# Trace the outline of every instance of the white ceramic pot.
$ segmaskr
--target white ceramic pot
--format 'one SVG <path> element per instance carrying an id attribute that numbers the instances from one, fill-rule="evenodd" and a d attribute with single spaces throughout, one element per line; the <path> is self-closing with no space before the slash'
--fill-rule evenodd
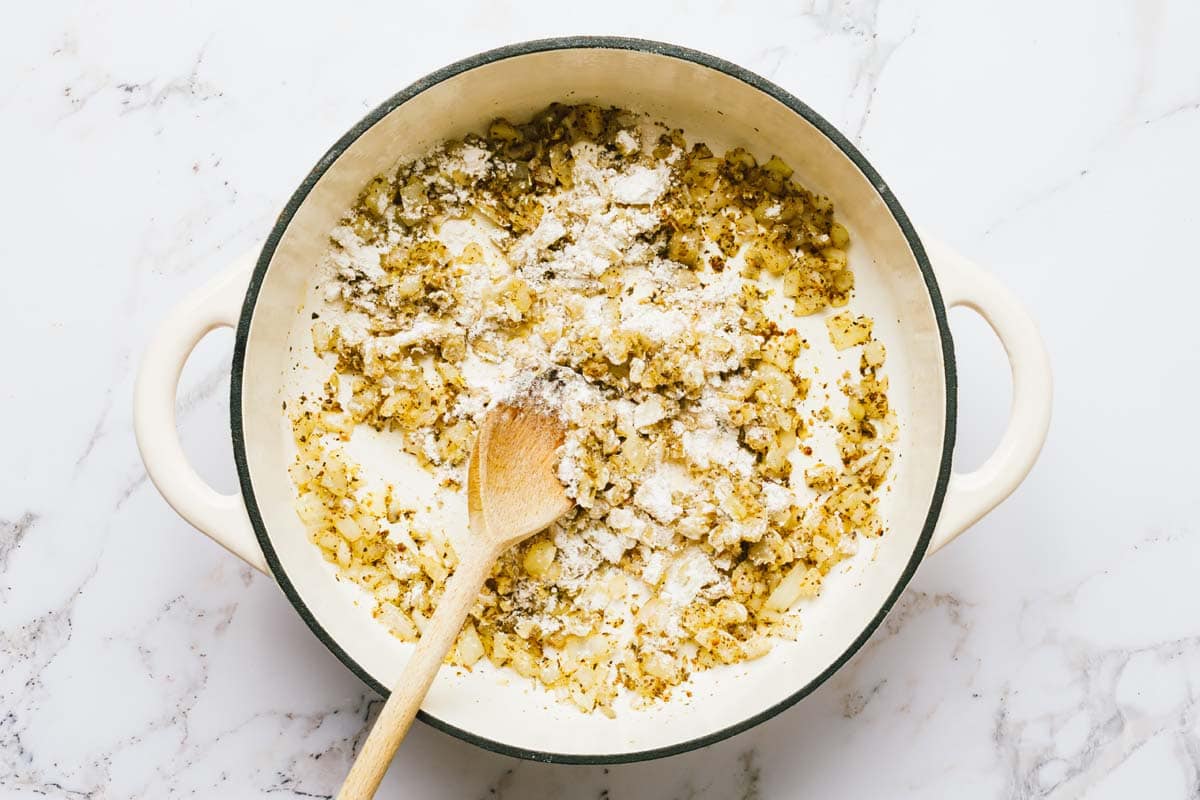
<path id="1" fill-rule="evenodd" d="M 703 54 L 653 42 L 604 38 L 572 38 L 525 43 L 485 53 L 436 72 L 389 99 L 339 140 L 319 162 L 289 201 L 262 249 L 240 260 L 172 312 L 145 353 L 135 392 L 135 430 L 148 473 L 167 501 L 188 521 L 258 569 L 273 576 L 317 636 L 354 672 L 381 693 L 398 677 L 409 650 L 370 617 L 313 546 L 293 508 L 293 492 L 285 469 L 294 451 L 281 409 L 289 363 L 286 342 L 331 229 L 369 178 L 444 139 L 480 129 L 493 117 L 523 118 L 552 101 L 593 102 L 647 111 L 715 149 L 742 145 L 761 158 L 776 154 L 794 167 L 801 184 L 830 196 L 854 240 L 850 254 L 858 282 L 853 307 L 875 316 L 878 335 L 889 347 L 890 398 L 901 419 L 899 454 L 883 514 L 890 529 L 861 562 L 832 576 L 822 596 L 803 612 L 804 630 L 796 643 L 781 643 L 763 659 L 697 674 L 689 689 L 647 710 L 625 710 L 614 719 L 581 713 L 509 672 L 485 668 L 463 675 L 444 668 L 424 703 L 422 719 L 461 738 L 504 753 L 545 761 L 600 763 L 645 759 L 690 750 L 753 726 L 804 697 L 842 665 L 880 623 L 920 563 L 1009 495 L 1031 468 L 1046 435 L 1051 405 L 1051 377 L 1046 354 L 1033 322 L 1000 283 L 949 249 L 917 233 L 885 183 L 845 137 L 789 93 L 742 68 Z M 182 365 L 201 336 L 220 325 L 237 328 L 232 371 L 231 428 L 242 494 L 225 496 L 205 485 L 185 459 L 175 426 L 174 398 Z M 1010 422 L 996 451 L 975 473 L 951 474 L 956 417 L 955 363 L 946 307 L 968 306 L 984 317 L 1006 348 L 1012 368 L 1013 400 Z"/>

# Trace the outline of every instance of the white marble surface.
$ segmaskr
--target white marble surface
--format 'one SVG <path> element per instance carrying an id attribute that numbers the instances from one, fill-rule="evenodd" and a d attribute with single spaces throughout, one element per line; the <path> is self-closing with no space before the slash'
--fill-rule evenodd
<path id="1" fill-rule="evenodd" d="M 178 520 L 145 479 L 129 427 L 132 372 L 147 336 L 166 309 L 263 234 L 300 177 L 335 138 L 374 105 L 424 72 L 486 47 L 538 36 L 579 32 L 642 35 L 702 48 L 761 72 L 806 100 L 859 143 L 916 219 L 992 268 L 1040 318 L 1057 369 L 1057 414 L 1041 462 L 1012 500 L 923 566 L 888 622 L 846 668 L 806 701 L 757 729 L 699 752 L 645 764 L 606 768 L 545 766 L 493 755 L 419 725 L 402 749 L 381 797 L 511 798 L 1074 797 L 1196 797 L 1200 791 L 1200 541 L 1194 413 L 1200 364 L 1193 329 L 1200 271 L 1194 235 L 1200 220 L 1200 6 L 1192 0 L 1111 2 L 827 0 L 772 5 L 663 3 L 379 3 L 341 10 L 219 1 L 172 5 L 148 0 L 120 5 L 19 3 L 8 10 L 0 37 L 0 142 L 4 144 L 0 310 L 7 428 L 0 495 L 0 797 L 327 797 L 345 771 L 354 739 L 377 700 L 310 635 L 279 590 Z M 206 476 L 225 491 L 235 488 L 227 427 L 229 332 L 206 339 L 186 370 L 180 399 L 184 443 Z M 1008 406 L 1001 350 L 969 314 L 954 315 L 962 378 L 959 465 L 978 464 L 995 440 Z"/>

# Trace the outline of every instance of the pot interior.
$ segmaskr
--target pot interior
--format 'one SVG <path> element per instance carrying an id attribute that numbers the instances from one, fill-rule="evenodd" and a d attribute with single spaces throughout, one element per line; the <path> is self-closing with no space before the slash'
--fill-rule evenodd
<path id="1" fill-rule="evenodd" d="M 328 244 L 328 234 L 367 181 L 402 158 L 417 156 L 442 139 L 480 130 L 494 117 L 524 118 L 551 102 L 592 102 L 644 111 L 718 151 L 742 145 L 762 161 L 776 153 L 794 168 L 799 183 L 830 198 L 852 237 L 850 257 L 858 283 L 851 309 L 874 316 L 877 335 L 887 345 L 890 398 L 901 420 L 891 491 L 884 494 L 882 514 L 889 531 L 835 570 L 821 596 L 803 611 L 803 630 L 796 642 L 780 642 L 760 660 L 700 673 L 670 699 L 646 709 L 621 708 L 615 719 L 583 714 L 511 672 L 480 663 L 471 674 L 444 668 L 423 705 L 428 719 L 460 735 L 515 754 L 549 760 L 608 761 L 645 757 L 691 747 L 746 727 L 818 684 L 858 646 L 915 568 L 927 540 L 927 520 L 946 453 L 947 385 L 940 319 L 913 247 L 882 193 L 836 142 L 781 97 L 722 70 L 736 68 L 691 60 L 703 57 L 653 45 L 610 44 L 529 51 L 521 46 L 433 76 L 410 97 L 396 97 L 326 156 L 285 212 L 259 266 L 257 298 L 247 305 L 240 405 L 243 492 L 261 516 L 260 535 L 277 577 L 315 629 L 348 664 L 377 687 L 394 683 L 411 648 L 390 636 L 371 616 L 356 587 L 337 581 L 293 511 L 293 492 L 286 470 L 294 454 L 289 427 L 279 409 L 293 379 L 288 343 L 308 341 L 308 321 L 297 314 Z M 803 320 L 800 333 L 816 345 L 811 352 L 832 385 L 842 370 L 829 345 L 822 314 Z"/>

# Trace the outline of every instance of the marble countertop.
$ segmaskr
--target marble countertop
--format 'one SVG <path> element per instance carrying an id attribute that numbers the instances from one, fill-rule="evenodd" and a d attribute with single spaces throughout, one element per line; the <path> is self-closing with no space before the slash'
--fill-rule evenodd
<path id="1" fill-rule="evenodd" d="M 1195 339 L 1200 118 L 1200 5 L 1186 0 L 1108 2 L 829 0 L 774 4 L 601 2 L 565 11 L 562 3 L 372 3 L 337 12 L 293 4 L 137 2 L 100 5 L 21 3 L 9 12 L 0 43 L 5 235 L 0 240 L 0 328 L 7 366 L 3 408 L 9 419 L 0 502 L 0 797 L 328 797 L 346 771 L 352 743 L 379 700 L 317 643 L 277 588 L 179 520 L 147 481 L 131 435 L 131 379 L 146 338 L 168 308 L 263 235 L 303 173 L 344 130 L 385 97 L 431 69 L 496 44 L 562 33 L 616 33 L 668 40 L 713 52 L 769 77 L 808 102 L 860 144 L 915 219 L 994 271 L 1039 318 L 1057 373 L 1056 416 L 1039 465 L 1009 502 L 923 566 L 887 622 L 843 670 L 804 702 L 754 730 L 700 751 L 654 762 L 610 768 L 547 766 L 490 754 L 419 724 L 403 747 L 381 796 L 441 799 L 911 797 L 1196 797 L 1200 792 L 1200 538 L 1193 404 L 1200 387 Z M 180 398 L 182 440 L 201 472 L 221 490 L 235 490 L 227 407 L 231 333 L 209 336 L 186 367 Z M 1009 404 L 1003 353 L 976 317 L 952 314 L 961 371 L 959 467 L 977 465 L 996 441 Z"/>

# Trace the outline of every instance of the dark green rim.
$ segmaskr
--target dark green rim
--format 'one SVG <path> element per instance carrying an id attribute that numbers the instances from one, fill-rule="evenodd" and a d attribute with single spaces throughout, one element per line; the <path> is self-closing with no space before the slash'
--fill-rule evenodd
<path id="1" fill-rule="evenodd" d="M 956 377 L 953 344 L 940 291 L 921 241 L 904 211 L 885 182 L 849 140 L 811 108 L 775 84 L 732 63 L 701 52 L 661 42 L 620 37 L 578 36 L 528 41 L 483 52 L 433 72 L 389 98 L 342 136 L 320 159 L 289 200 L 268 236 L 252 274 L 237 329 L 231 376 L 231 428 L 235 460 L 245 506 L 268 565 L 286 596 L 319 640 L 367 685 L 386 698 L 389 692 L 348 655 L 311 614 L 279 560 L 263 522 L 247 464 L 241 403 L 245 352 L 252 316 L 267 268 L 286 228 L 316 183 L 343 152 L 380 119 L 420 93 L 452 77 L 484 65 L 529 54 L 566 49 L 616 49 L 651 53 L 698 64 L 732 76 L 780 101 L 821 131 L 858 167 L 878 191 L 910 245 L 927 286 L 941 338 L 946 382 L 946 416 L 943 449 L 936 486 L 919 540 L 900 579 L 873 619 L 853 642 L 826 670 L 784 700 L 734 725 L 672 746 L 617 754 L 586 755 L 530 750 L 491 740 L 449 724 L 423 711 L 417 717 L 426 723 L 467 742 L 498 753 L 544 763 L 595 765 L 636 762 L 684 753 L 717 742 L 754 727 L 798 702 L 817 688 L 859 650 L 883 620 L 912 577 L 926 551 L 943 502 L 949 478 L 956 428 Z"/>

